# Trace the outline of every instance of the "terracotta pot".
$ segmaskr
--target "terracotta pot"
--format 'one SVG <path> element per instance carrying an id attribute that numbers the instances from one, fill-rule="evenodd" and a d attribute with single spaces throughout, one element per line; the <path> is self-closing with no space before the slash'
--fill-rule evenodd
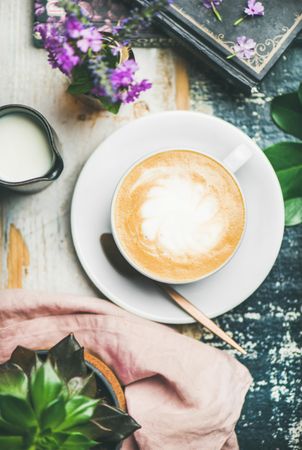
<path id="1" fill-rule="evenodd" d="M 104 386 L 108 394 L 106 399 L 108 403 L 121 409 L 126 411 L 126 401 L 125 397 L 124 392 L 120 383 L 113 371 L 99 358 L 94 356 L 87 352 L 84 352 L 85 360 L 88 367 L 95 373 L 98 387 L 102 388 L 102 393 L 104 393 Z M 122 450 L 123 441 L 116 445 L 108 445 L 103 449 L 110 450 Z"/>
<path id="2" fill-rule="evenodd" d="M 87 352 L 84 352 L 85 359 L 88 367 L 94 372 L 98 379 L 100 379 L 105 386 L 109 391 L 112 398 L 112 405 L 116 406 L 125 411 L 126 411 L 126 401 L 123 389 L 119 381 L 113 371 L 99 358 L 94 356 Z"/>

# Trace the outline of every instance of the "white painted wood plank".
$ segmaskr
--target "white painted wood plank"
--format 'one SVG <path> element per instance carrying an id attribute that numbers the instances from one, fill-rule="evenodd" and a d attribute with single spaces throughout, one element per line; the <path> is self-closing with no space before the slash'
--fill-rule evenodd
<path id="1" fill-rule="evenodd" d="M 65 92 L 67 84 L 64 76 L 57 71 L 51 69 L 47 62 L 46 52 L 32 47 L 31 36 L 32 4 L 31 0 L 0 1 L 0 31 L 1 53 L 0 104 L 21 103 L 34 107 L 43 113 L 56 130 L 62 143 L 65 169 L 60 179 L 43 192 L 28 196 L 2 191 L 0 195 L 2 248 L 1 255 L 1 287 L 7 287 L 9 276 L 7 266 L 9 242 L 9 231 L 12 224 L 20 231 L 23 240 L 29 251 L 30 261 L 27 272 L 23 276 L 23 286 L 27 288 L 83 294 L 95 293 L 94 289 L 85 276 L 75 255 L 71 239 L 69 214 L 72 191 L 81 168 L 91 153 L 102 140 L 120 126 L 148 111 L 153 112 L 175 108 L 175 76 L 173 55 L 170 50 L 148 49 L 138 49 L 134 52 L 141 67 L 141 76 L 148 78 L 154 83 L 152 91 L 146 93 L 136 105 L 124 107 L 118 116 L 113 116 L 109 113 L 91 113 L 80 103 Z"/>

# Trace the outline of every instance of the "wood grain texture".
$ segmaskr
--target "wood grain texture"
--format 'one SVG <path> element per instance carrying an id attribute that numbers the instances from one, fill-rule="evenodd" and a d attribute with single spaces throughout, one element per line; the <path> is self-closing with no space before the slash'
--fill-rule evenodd
<path id="1" fill-rule="evenodd" d="M 34 195 L 22 195 L 12 192 L 0 192 L 1 222 L 0 230 L 1 248 L 0 258 L 1 270 L 1 287 L 22 286 L 26 288 L 54 291 L 66 291 L 82 294 L 97 294 L 95 290 L 82 271 L 73 248 L 70 232 L 70 203 L 75 182 L 86 160 L 98 145 L 102 141 L 115 130 L 129 121 L 146 114 L 168 109 L 175 109 L 175 81 L 174 60 L 172 51 L 159 49 L 136 49 L 136 58 L 142 68 L 140 76 L 151 80 L 154 86 L 152 91 L 145 94 L 136 104 L 123 107 L 119 116 L 114 116 L 106 112 L 94 112 L 65 92 L 67 84 L 64 76 L 57 71 L 50 69 L 45 51 L 34 48 L 31 43 L 32 0 L 11 0 L 7 2 L 0 2 L 0 38 L 2 43 L 1 52 L 0 104 L 17 103 L 29 105 L 41 111 L 56 130 L 62 144 L 65 168 L 61 177 L 46 190 Z M 20 244 L 14 249 L 17 237 L 17 229 L 27 247 L 30 259 L 27 275 L 20 278 L 20 262 L 23 258 Z"/>
<path id="2" fill-rule="evenodd" d="M 49 69 L 46 53 L 31 46 L 31 0 L 1 0 L 0 5 L 0 33 L 1 51 L 0 104 L 23 103 L 35 107 L 45 115 L 56 130 L 62 143 L 65 169 L 61 177 L 49 188 L 39 194 L 24 196 L 11 192 L 0 191 L 0 287 L 6 287 L 9 283 L 20 283 L 26 288 L 57 292 L 100 295 L 86 277 L 79 264 L 72 245 L 69 222 L 71 196 L 77 178 L 83 165 L 96 146 L 116 129 L 129 121 L 148 113 L 186 107 L 189 98 L 191 109 L 217 115 L 232 123 L 246 132 L 262 147 L 288 138 L 274 126 L 269 115 L 269 102 L 273 95 L 296 89 L 301 81 L 302 65 L 302 47 L 295 47 L 290 49 L 265 80 L 260 91 L 248 98 L 201 67 L 194 66 L 191 59 L 184 63 L 188 71 L 189 89 L 187 94 L 187 75 L 174 58 L 174 53 L 168 49 L 136 49 L 136 57 L 142 68 L 141 75 L 153 81 L 153 88 L 134 105 L 123 108 L 118 116 L 114 117 L 108 113 L 95 113 L 65 93 L 66 81 L 60 73 Z M 250 368 L 255 381 L 249 393 L 237 428 L 241 450 L 301 450 L 302 423 L 301 368 L 302 226 L 287 230 L 279 257 L 267 280 L 245 303 L 217 319 L 217 323 L 248 350 L 248 355 L 239 359 Z M 19 244 L 18 261 L 27 261 L 22 242 L 26 244 L 30 258 L 28 272 L 16 270 L 9 257 L 11 226 L 21 234 L 14 238 Z M 211 334 L 197 326 L 178 326 L 178 330 L 225 350 L 225 345 Z M 183 91 L 178 86 L 186 86 Z"/>
<path id="3" fill-rule="evenodd" d="M 8 243 L 7 264 L 7 269 L 8 273 L 7 288 L 21 288 L 23 285 L 23 277 L 27 275 L 30 261 L 28 249 L 26 244 L 19 229 L 16 228 L 14 224 L 10 224 Z"/>
<path id="4" fill-rule="evenodd" d="M 190 106 L 190 96 L 189 81 L 187 69 L 187 63 L 185 59 L 179 56 L 176 52 L 174 56 L 175 66 L 175 87 L 176 91 L 175 98 L 176 108 L 180 110 L 188 110 Z"/>

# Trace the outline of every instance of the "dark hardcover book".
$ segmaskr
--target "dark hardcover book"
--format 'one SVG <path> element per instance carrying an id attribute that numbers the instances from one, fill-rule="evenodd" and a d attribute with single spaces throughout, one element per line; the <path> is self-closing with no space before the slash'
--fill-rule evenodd
<path id="1" fill-rule="evenodd" d="M 302 0 L 261 0 L 266 9 L 264 17 L 247 18 L 238 26 L 233 25 L 234 21 L 243 15 L 243 10 L 246 5 L 246 0 L 223 1 L 218 8 L 222 18 L 222 22 L 218 22 L 211 9 L 204 8 L 202 0 L 175 0 L 173 4 L 157 16 L 156 21 L 164 32 L 176 39 L 199 59 L 206 62 L 225 77 L 240 83 L 246 87 L 251 88 L 261 81 L 301 30 L 302 26 Z M 253 39 L 257 42 L 255 55 L 248 60 L 242 60 L 237 57 L 227 60 L 227 56 L 234 52 L 234 47 L 237 37 L 243 35 Z M 148 4 L 148 0 L 132 0 L 136 4 L 143 6 Z"/>

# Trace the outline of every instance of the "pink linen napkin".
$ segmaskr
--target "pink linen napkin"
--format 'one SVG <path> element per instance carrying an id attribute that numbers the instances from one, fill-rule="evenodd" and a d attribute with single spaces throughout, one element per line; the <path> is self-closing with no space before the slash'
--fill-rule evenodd
<path id="1" fill-rule="evenodd" d="M 139 318 L 104 300 L 66 295 L 51 295 L 18 290 L 0 290 L 0 362 L 6 361 L 16 346 L 21 345 L 34 348 L 41 348 L 52 345 L 73 331 L 79 342 L 90 352 L 100 356 L 115 372 L 124 386 L 128 411 L 143 427 L 123 443 L 123 450 L 236 450 L 238 446 L 234 428 L 240 414 L 245 395 L 251 383 L 251 377 L 247 369 L 227 353 L 184 336 L 165 326 Z"/>

